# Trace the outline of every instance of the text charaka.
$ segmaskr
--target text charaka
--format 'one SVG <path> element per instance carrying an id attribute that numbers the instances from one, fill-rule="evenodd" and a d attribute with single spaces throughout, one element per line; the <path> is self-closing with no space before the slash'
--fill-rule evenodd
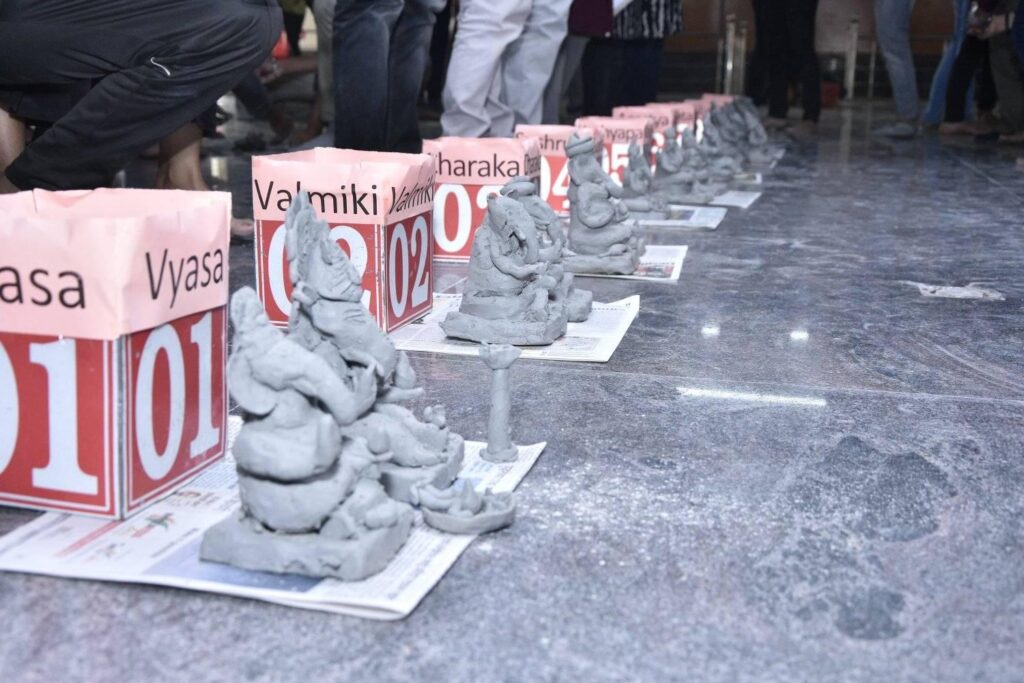
<path id="1" fill-rule="evenodd" d="M 378 216 L 380 211 L 380 197 L 377 184 L 371 185 L 369 190 L 361 191 L 356 182 L 349 185 L 341 184 L 336 191 L 320 191 L 306 190 L 312 205 L 319 210 L 320 215 L 329 217 L 340 214 L 364 215 L 370 217 Z M 273 202 L 277 211 L 286 212 L 294 197 L 303 191 L 301 181 L 296 181 L 294 189 L 277 186 L 272 179 L 265 188 L 261 187 L 259 179 L 254 179 L 254 186 L 257 202 L 265 212 Z M 391 198 L 390 211 L 397 213 L 413 207 L 432 204 L 435 187 L 432 180 L 421 185 L 415 185 L 411 188 L 390 188 Z"/>
<path id="2" fill-rule="evenodd" d="M 441 151 L 436 157 L 436 168 L 439 175 L 454 177 L 496 177 L 513 178 L 519 176 L 537 176 L 540 171 L 540 157 L 530 155 L 521 160 L 517 158 L 511 159 L 499 159 L 498 154 L 492 154 L 490 158 L 465 159 L 461 158 L 447 159 Z"/>

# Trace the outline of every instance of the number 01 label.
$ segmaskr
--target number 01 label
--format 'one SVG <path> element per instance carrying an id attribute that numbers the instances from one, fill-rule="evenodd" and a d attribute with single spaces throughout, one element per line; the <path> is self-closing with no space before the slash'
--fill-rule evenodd
<path id="1" fill-rule="evenodd" d="M 172 321 L 160 327 L 110 341 L 0 334 L 0 500 L 12 504 L 120 517 L 158 498 L 221 456 L 226 446 L 227 397 L 224 377 L 226 358 L 226 317 L 223 307 Z"/>

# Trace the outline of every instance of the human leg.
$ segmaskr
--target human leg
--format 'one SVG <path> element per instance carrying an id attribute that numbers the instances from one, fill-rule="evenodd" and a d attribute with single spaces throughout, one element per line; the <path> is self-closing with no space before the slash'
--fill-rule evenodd
<path id="1" fill-rule="evenodd" d="M 503 56 L 507 48 L 521 33 L 530 11 L 531 0 L 462 0 L 458 18 L 458 25 L 449 64 L 443 96 L 445 111 L 441 118 L 442 127 L 446 135 L 477 137 L 490 133 L 494 114 L 510 114 L 509 109 L 493 97 L 496 91 L 500 93 L 500 76 Z"/>
<path id="2" fill-rule="evenodd" d="M 317 86 L 320 105 L 319 119 L 324 124 L 330 124 L 334 119 L 333 43 L 333 21 L 336 9 L 337 0 L 314 0 L 313 12 L 317 33 Z"/>
<path id="3" fill-rule="evenodd" d="M 803 121 L 817 122 L 820 116 L 821 104 L 821 84 L 820 66 L 815 47 L 815 23 L 818 0 L 788 0 L 786 4 L 786 27 L 791 57 L 797 66 L 798 80 L 800 84 L 803 109 Z"/>
<path id="4" fill-rule="evenodd" d="M 522 33 L 509 47 L 503 59 L 502 74 L 502 100 L 513 111 L 514 123 L 539 124 L 543 117 L 543 101 L 545 89 L 552 78 L 556 61 L 567 31 L 570 0 L 534 0 Z M 508 132 L 493 130 L 494 134 L 512 134 Z"/>
<path id="5" fill-rule="evenodd" d="M 383 151 L 387 145 L 391 36 L 404 8 L 404 0 L 339 0 L 335 11 L 333 29 L 333 69 L 335 112 L 335 145 L 341 148 Z"/>
<path id="6" fill-rule="evenodd" d="M 621 76 L 618 80 L 617 94 L 614 102 L 615 106 L 639 106 L 655 101 L 657 97 L 663 44 L 663 39 L 635 39 L 631 40 L 621 40 Z"/>
<path id="7" fill-rule="evenodd" d="M 910 17 L 914 4 L 914 0 L 875 0 L 876 31 L 879 46 L 882 53 L 892 89 L 898 117 L 903 121 L 916 123 L 920 110 L 920 106 L 912 53 L 909 39 Z"/>
<path id="8" fill-rule="evenodd" d="M 15 87 L 43 84 L 73 84 L 95 80 L 99 81 L 59 120 L 25 149 L 6 171 L 7 179 L 20 188 L 70 189 L 95 187 L 105 183 L 139 151 L 175 131 L 201 113 L 263 61 L 280 31 L 280 12 L 276 5 L 230 0 L 210 3 L 199 0 L 110 0 L 102 4 L 80 0 L 5 0 L 0 11 L 0 83 Z"/>
<path id="9" fill-rule="evenodd" d="M 927 124 L 938 124 L 945 120 L 944 115 L 948 89 L 950 85 L 955 64 L 966 36 L 966 20 L 970 4 L 969 0 L 954 0 L 953 4 L 954 18 L 954 31 L 948 43 L 934 75 L 929 92 L 928 101 L 922 116 L 922 121 Z M 961 100 L 967 95 L 964 91 Z"/>
<path id="10" fill-rule="evenodd" d="M 406 0 L 404 9 L 396 25 L 391 44 L 391 53 L 389 59 L 389 107 L 386 151 L 417 153 L 422 152 L 422 139 L 419 131 L 418 104 L 429 55 L 431 37 L 440 4 L 427 0 Z"/>
<path id="11" fill-rule="evenodd" d="M 759 35 L 759 40 L 763 39 L 767 65 L 769 118 L 780 121 L 785 120 L 788 112 L 789 68 L 790 48 L 786 17 L 786 12 L 773 5 L 770 11 L 765 13 L 762 24 L 763 29 Z"/>
<path id="12" fill-rule="evenodd" d="M 1010 34 L 1005 32 L 994 36 L 987 41 L 989 45 L 989 56 L 993 78 L 998 95 L 999 118 L 1003 125 L 1005 133 L 1015 133 L 1024 131 L 1024 80 L 1021 73 L 1021 68 L 1014 51 Z"/>

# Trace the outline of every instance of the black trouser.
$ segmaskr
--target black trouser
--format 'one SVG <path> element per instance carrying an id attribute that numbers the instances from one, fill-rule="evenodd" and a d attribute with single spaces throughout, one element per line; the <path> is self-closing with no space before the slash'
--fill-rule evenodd
<path id="1" fill-rule="evenodd" d="M 609 116 L 613 107 L 618 106 L 644 105 L 657 99 L 663 43 L 663 39 L 639 39 L 595 38 L 589 41 L 585 50 L 582 65 L 582 75 L 584 91 L 584 115 Z"/>
<path id="2" fill-rule="evenodd" d="M 427 87 L 427 95 L 429 103 L 440 103 L 445 82 L 446 73 L 451 47 L 450 25 L 452 5 L 452 0 L 447 0 L 443 8 L 438 14 L 432 34 L 429 51 L 430 71 Z"/>
<path id="3" fill-rule="evenodd" d="M 975 100 L 979 111 L 992 111 L 996 102 L 996 91 L 989 62 L 989 42 L 967 34 L 964 40 L 951 70 L 946 94 L 944 121 L 949 122 L 962 122 L 965 118 L 967 96 L 972 80 L 975 82 Z"/>
<path id="4" fill-rule="evenodd" d="M 820 65 L 815 50 L 815 21 L 818 2 L 814 0 L 783 0 L 779 2 L 757 0 L 765 5 L 758 10 L 762 17 L 762 30 L 758 34 L 758 40 L 764 39 L 766 43 L 764 47 L 768 63 L 769 93 L 769 117 L 785 118 L 788 110 L 788 90 L 791 72 L 795 69 L 801 90 L 804 120 L 817 121 L 820 115 L 821 103 Z"/>
<path id="5" fill-rule="evenodd" d="M 38 92 L 89 89 L 8 167 L 6 177 L 19 188 L 78 189 L 103 185 L 138 152 L 165 137 L 200 114 L 263 62 L 281 32 L 281 11 L 274 0 L 4 0 L 0 5 L 0 86 L 6 106 L 17 116 L 19 98 L 31 103 Z"/>
<path id="6" fill-rule="evenodd" d="M 766 7 L 766 3 L 762 0 L 754 0 L 752 4 L 754 15 L 754 24 L 755 46 L 747 62 L 746 81 L 743 85 L 746 95 L 752 99 L 755 105 L 760 106 L 766 104 L 768 99 L 768 68 L 765 29 L 766 14 L 771 11 L 772 7 Z"/>
<path id="7" fill-rule="evenodd" d="M 439 0 L 338 0 L 333 23 L 333 72 L 335 100 L 335 146 L 342 148 L 376 151 L 419 153 L 422 149 L 417 109 L 425 72 L 436 13 L 441 7 Z"/>

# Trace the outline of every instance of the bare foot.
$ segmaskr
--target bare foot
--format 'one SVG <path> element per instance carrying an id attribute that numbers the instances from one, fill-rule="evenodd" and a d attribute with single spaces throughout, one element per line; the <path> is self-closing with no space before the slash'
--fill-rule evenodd
<path id="1" fill-rule="evenodd" d="M 976 134 L 975 126 L 971 122 L 963 121 L 958 122 L 944 122 L 939 125 L 938 132 L 941 135 L 972 135 Z"/>
<path id="2" fill-rule="evenodd" d="M 202 132 L 200 128 L 193 123 L 189 123 L 165 138 L 160 143 L 159 167 L 155 185 L 157 189 L 172 189 L 198 191 L 208 191 L 209 188 L 202 175 L 200 157 Z"/>
<path id="3" fill-rule="evenodd" d="M 799 141 L 809 141 L 816 138 L 818 129 L 817 122 L 809 120 L 803 120 L 786 130 L 790 136 Z"/>
<path id="4" fill-rule="evenodd" d="M 250 242 L 254 237 L 254 221 L 251 219 L 232 217 L 231 222 L 230 233 L 233 241 Z"/>
<path id="5" fill-rule="evenodd" d="M 2 109 L 0 109 L 0 173 L 4 172 L 8 166 L 21 154 L 25 147 L 27 133 L 25 125 Z"/>
<path id="6" fill-rule="evenodd" d="M 294 130 L 294 122 L 285 114 L 281 108 L 274 106 L 271 111 L 269 120 L 274 136 L 271 144 L 279 144 L 287 140 Z"/>
<path id="7" fill-rule="evenodd" d="M 302 145 L 319 135 L 323 131 L 308 127 L 297 131 L 290 137 L 289 146 L 294 147 Z"/>
<path id="8" fill-rule="evenodd" d="M 998 141 L 1001 144 L 1017 145 L 1024 144 L 1024 132 L 1018 130 L 1017 132 L 1000 135 Z"/>
<path id="9" fill-rule="evenodd" d="M 0 194 L 10 194 L 22 191 L 17 187 L 7 179 L 6 175 L 0 173 Z"/>

